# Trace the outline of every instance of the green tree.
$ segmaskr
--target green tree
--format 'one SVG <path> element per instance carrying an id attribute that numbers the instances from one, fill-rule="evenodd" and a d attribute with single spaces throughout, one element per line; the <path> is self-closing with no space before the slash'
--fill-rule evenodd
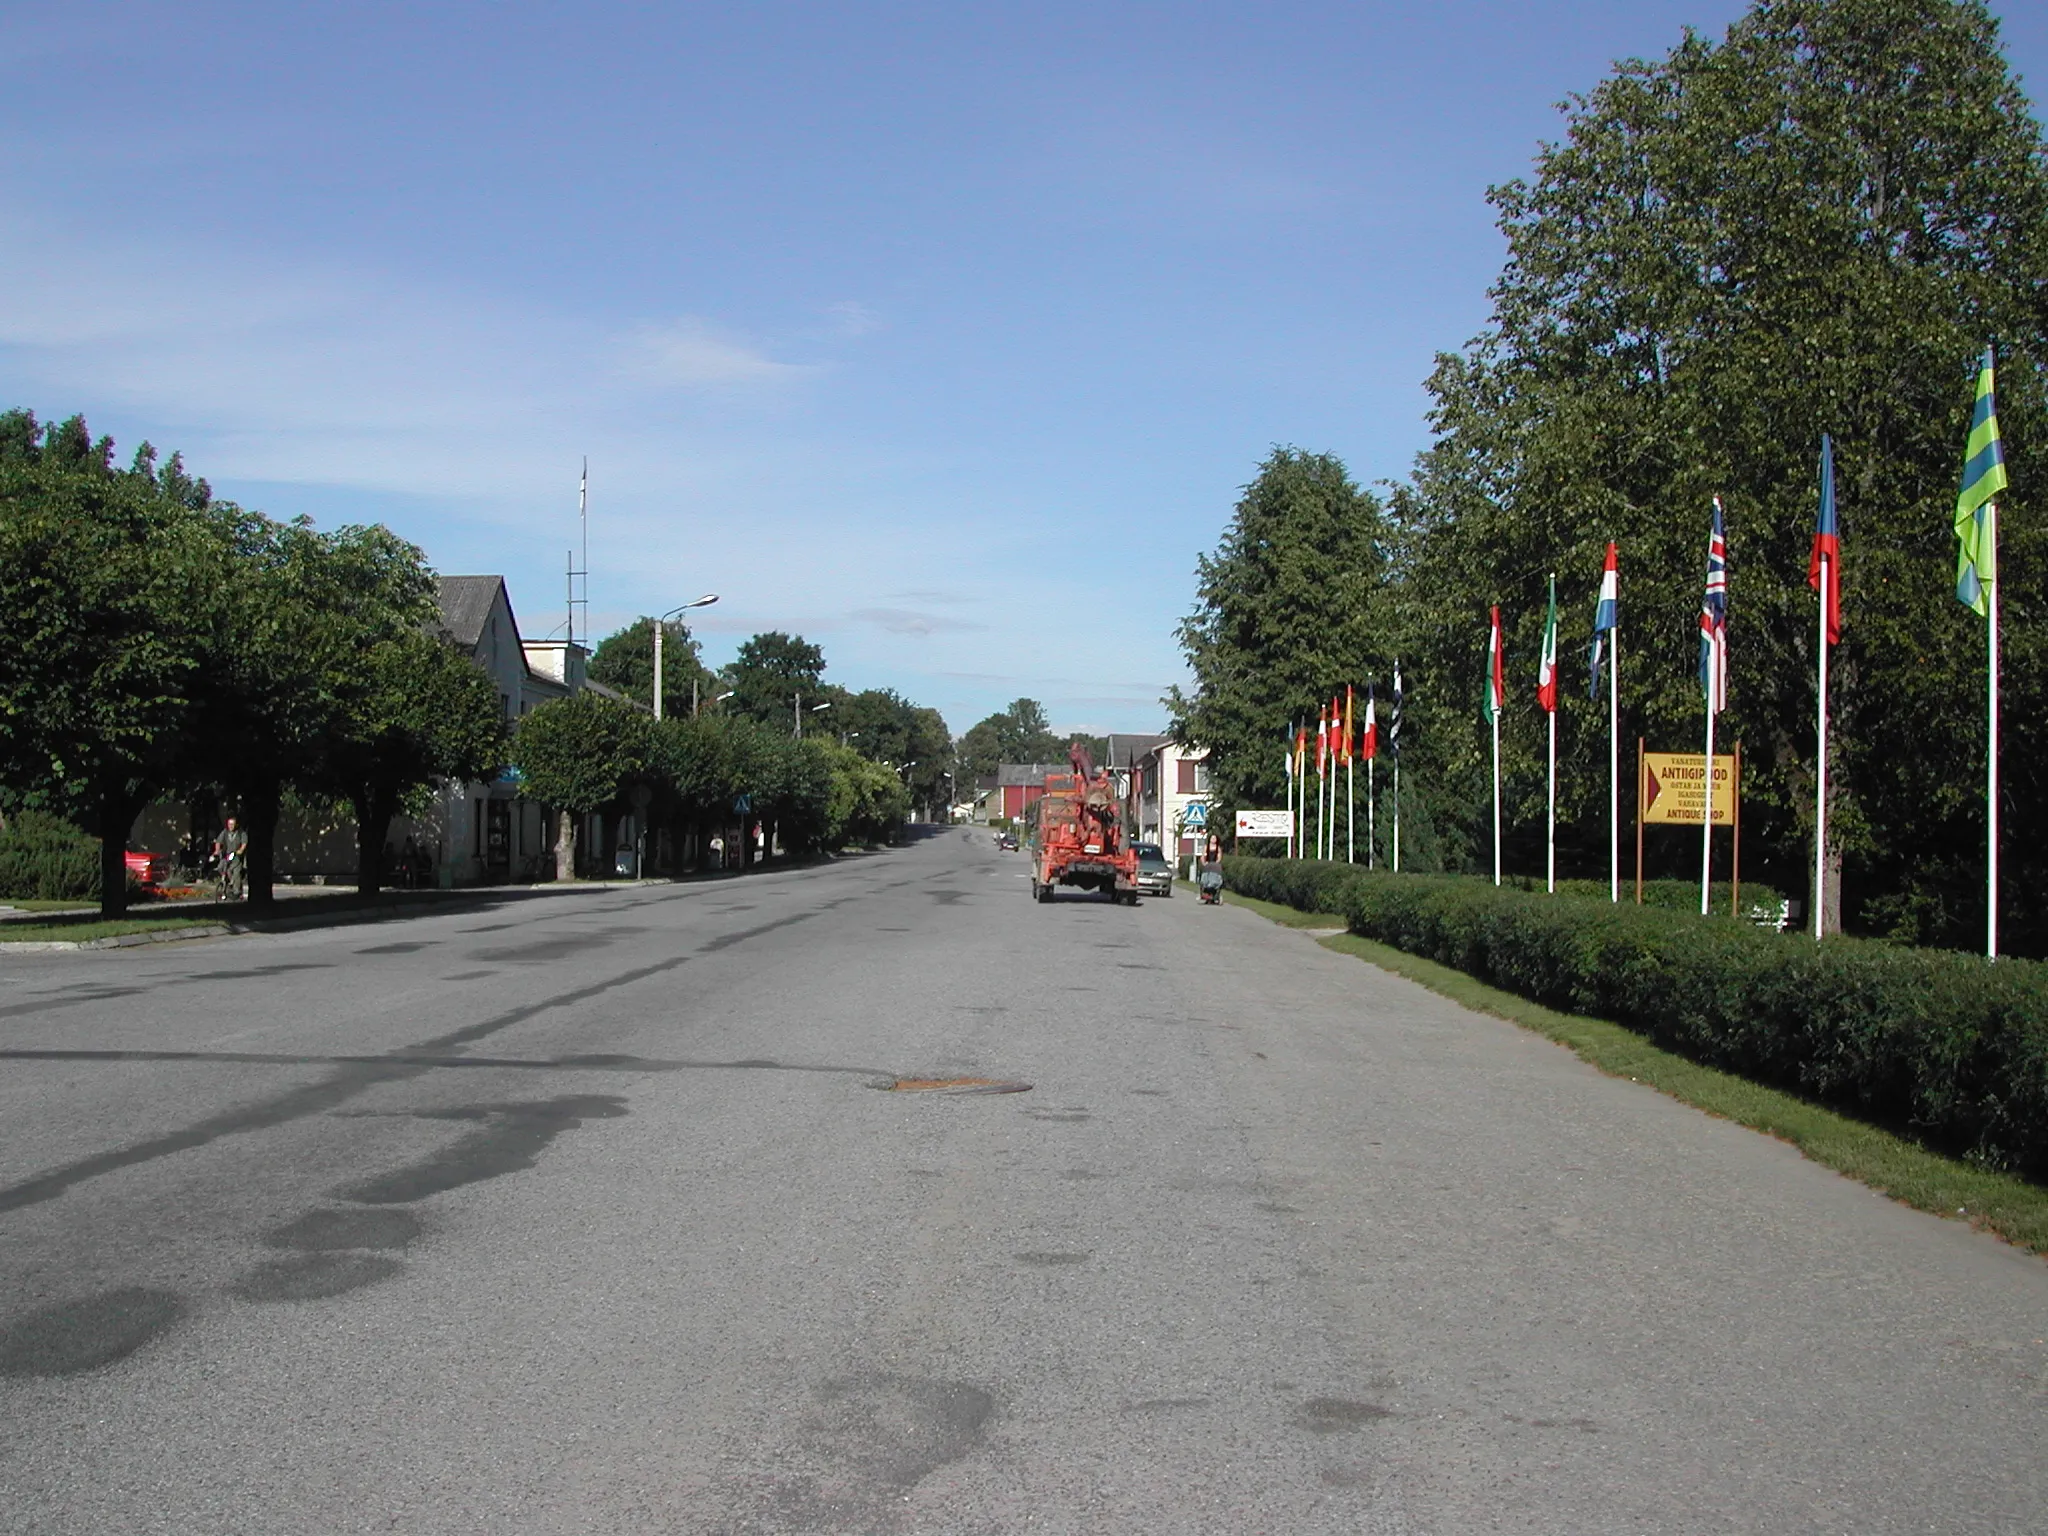
<path id="1" fill-rule="evenodd" d="M 411 794 L 435 782 L 488 780 L 495 777 L 507 758 L 503 703 L 493 683 L 471 657 L 439 635 L 411 629 L 371 643 L 350 683 L 320 769 L 319 788 L 350 801 L 357 823 L 358 889 L 369 894 L 381 887 L 383 847 L 391 820 Z"/>
<path id="2" fill-rule="evenodd" d="M 653 619 L 644 617 L 600 641 L 588 664 L 588 677 L 644 704 L 653 704 Z M 702 664 L 699 647 L 686 624 L 674 619 L 663 625 L 662 667 L 664 716 L 677 719 L 692 713 L 693 688 L 699 704 L 709 700 L 711 675 Z"/>
<path id="3" fill-rule="evenodd" d="M 217 526 L 149 475 L 113 471 L 109 439 L 91 440 L 80 417 L 39 430 L 32 414 L 17 410 L 0 417 L 0 612 L 6 615 L 9 643 L 0 656 L 0 782 L 10 803 L 84 815 L 100 840 L 101 913 L 117 917 L 126 901 L 125 849 L 135 816 L 160 790 L 177 781 L 192 753 L 198 718 L 193 695 L 220 648 L 223 591 L 228 587 L 231 553 Z"/>
<path id="4" fill-rule="evenodd" d="M 1001 763 L 1065 762 L 1069 739 L 1051 731 L 1042 703 L 1031 698 L 1020 698 L 970 728 L 961 738 L 958 747 L 959 770 L 963 779 L 972 780 L 993 774 Z"/>
<path id="5" fill-rule="evenodd" d="M 512 743 L 510 758 L 524 778 L 526 794 L 555 809 L 559 817 L 556 850 L 557 879 L 567 880 L 576 877 L 576 819 L 614 806 L 629 785 L 659 771 L 664 757 L 651 717 L 634 706 L 588 693 L 545 702 L 521 719 Z M 681 729 L 660 739 L 672 743 L 683 737 Z"/>
<path id="6" fill-rule="evenodd" d="M 2041 757 L 2048 726 L 2048 626 L 2038 622 L 2048 533 L 2031 511 L 2048 354 L 2048 187 L 2040 132 L 2002 59 L 1985 7 L 1953 0 L 1771 0 L 1737 21 L 1719 44 L 1690 34 L 1663 60 L 1629 63 L 1569 107 L 1565 140 L 1542 149 L 1533 179 L 1493 189 L 1510 250 L 1487 329 L 1463 355 L 1442 357 L 1431 381 L 1437 436 L 1403 505 L 1406 640 L 1415 690 L 1437 701 L 1477 697 L 1488 603 L 1511 615 L 1510 655 L 1533 659 L 1545 575 L 1559 571 L 1567 656 L 1583 645 L 1604 542 L 1621 541 L 1625 715 L 1655 747 L 1688 748 L 1701 734 L 1695 638 L 1710 496 L 1728 506 L 1734 675 L 1720 739 L 1746 742 L 1745 869 L 1799 889 L 1811 860 L 1815 609 L 1805 581 L 1820 434 L 1834 437 L 1841 497 L 1845 641 L 1832 660 L 1831 827 L 1850 872 L 1843 906 L 1849 926 L 1915 940 L 1965 941 L 1982 927 L 1982 817 L 1980 780 L 1957 765 L 1982 760 L 1982 626 L 1954 600 L 1950 520 L 1976 356 L 1988 341 L 2001 348 L 2000 413 L 2012 474 L 2000 563 L 2008 623 L 2006 729 L 2009 931 L 2026 948 L 2048 944 Z M 1573 699 L 1562 722 L 1561 819 L 1605 852 L 1604 720 Z M 1507 728 L 1511 799 L 1527 851 L 1540 837 L 1540 716 L 1519 700 Z M 1467 717 L 1421 736 L 1439 782 L 1474 787 L 1479 730 Z"/>
<path id="7" fill-rule="evenodd" d="M 1192 693 L 1174 689 L 1166 698 L 1175 738 L 1209 752 L 1216 808 L 1282 805 L 1286 792 L 1282 754 L 1292 726 L 1314 719 L 1318 709 L 1346 686 L 1388 677 L 1395 654 L 1396 603 L 1390 593 L 1389 526 L 1381 502 L 1357 486 L 1339 459 L 1284 446 L 1273 450 L 1241 497 L 1218 550 L 1198 561 L 1198 603 L 1178 632 L 1194 678 Z"/>
<path id="8" fill-rule="evenodd" d="M 741 645 L 726 675 L 734 696 L 727 704 L 729 711 L 794 733 L 797 701 L 801 697 L 805 711 L 828 699 L 822 680 L 825 663 L 822 648 L 781 632 L 766 632 L 751 637 Z"/>

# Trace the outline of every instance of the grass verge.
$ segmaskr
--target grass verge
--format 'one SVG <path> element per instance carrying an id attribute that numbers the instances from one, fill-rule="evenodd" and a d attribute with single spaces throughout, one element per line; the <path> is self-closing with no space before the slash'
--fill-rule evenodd
<path id="1" fill-rule="evenodd" d="M 1694 1107 L 1786 1141 L 1811 1160 L 1912 1207 L 1951 1219 L 1963 1219 L 2033 1253 L 2048 1254 L 2048 1189 L 1937 1153 L 1902 1137 L 1792 1095 L 1695 1062 L 1661 1048 L 1618 1024 L 1562 1013 L 1492 987 L 1447 966 L 1348 933 L 1319 939 L 1319 943 L 1407 978 L 1463 1006 L 1499 1017 L 1564 1045 L 1599 1071 L 1640 1082 Z M 1295 929 L 1342 927 L 1345 921 L 1335 914 L 1309 914 L 1268 902 L 1225 893 L 1228 900 Z"/>

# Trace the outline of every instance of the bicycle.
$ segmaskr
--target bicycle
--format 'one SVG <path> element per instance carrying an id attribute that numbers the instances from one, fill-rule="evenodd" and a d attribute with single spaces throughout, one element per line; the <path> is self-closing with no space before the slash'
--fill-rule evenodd
<path id="1" fill-rule="evenodd" d="M 246 891 L 246 879 L 243 858 L 238 854 L 228 854 L 220 859 L 215 882 L 215 901 L 220 902 L 244 900 Z"/>

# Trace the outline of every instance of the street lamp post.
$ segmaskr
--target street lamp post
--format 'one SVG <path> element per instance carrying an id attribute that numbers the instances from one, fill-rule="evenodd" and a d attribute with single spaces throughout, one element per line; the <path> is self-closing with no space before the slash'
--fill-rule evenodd
<path id="1" fill-rule="evenodd" d="M 663 682 L 663 639 L 666 622 L 683 612 L 715 604 L 719 599 L 717 594 L 711 593 L 676 608 L 654 620 L 653 647 L 654 674 L 653 689 L 654 714 L 657 721 L 664 719 Z"/>
<path id="2" fill-rule="evenodd" d="M 828 700 L 815 704 L 807 711 L 801 706 L 801 694 L 793 695 L 794 703 L 795 735 L 797 739 L 801 739 L 804 713 L 815 713 L 832 708 L 832 702 Z"/>

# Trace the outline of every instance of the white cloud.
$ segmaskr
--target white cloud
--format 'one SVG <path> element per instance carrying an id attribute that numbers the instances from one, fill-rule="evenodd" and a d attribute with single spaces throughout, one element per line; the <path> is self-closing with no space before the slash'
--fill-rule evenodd
<path id="1" fill-rule="evenodd" d="M 987 629 L 984 624 L 911 610 L 892 608 L 865 608 L 852 611 L 850 618 L 895 634 L 927 636 L 940 632 L 967 632 Z"/>
<path id="2" fill-rule="evenodd" d="M 715 333 L 705 321 L 688 317 L 673 321 L 636 327 L 624 341 L 624 368 L 629 375 L 659 384 L 677 386 L 768 384 L 801 378 L 819 371 L 815 366 L 779 362 L 735 339 Z"/>

